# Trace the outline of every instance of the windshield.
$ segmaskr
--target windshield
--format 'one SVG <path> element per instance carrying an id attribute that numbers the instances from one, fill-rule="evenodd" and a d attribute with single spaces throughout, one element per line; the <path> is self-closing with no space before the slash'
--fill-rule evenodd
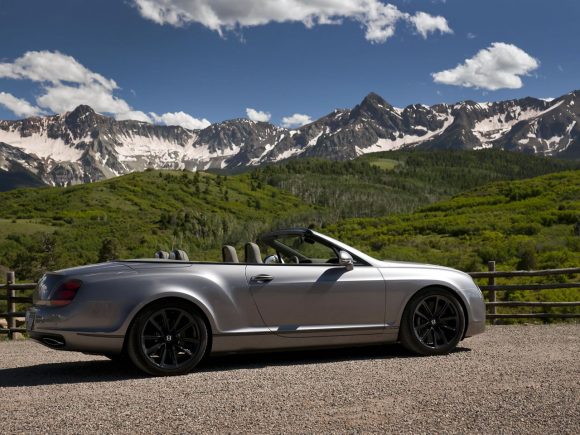
<path id="1" fill-rule="evenodd" d="M 269 254 L 276 255 L 281 259 L 283 263 L 338 263 L 338 253 L 335 248 L 307 235 L 298 234 L 292 235 L 280 235 L 262 241 Z"/>

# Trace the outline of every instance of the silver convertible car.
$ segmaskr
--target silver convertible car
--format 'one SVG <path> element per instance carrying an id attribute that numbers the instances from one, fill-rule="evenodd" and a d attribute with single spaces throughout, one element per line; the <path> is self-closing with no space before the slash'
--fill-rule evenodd
<path id="1" fill-rule="evenodd" d="M 189 261 L 184 251 L 158 252 L 155 259 L 123 260 L 68 269 L 45 274 L 37 286 L 34 305 L 27 311 L 27 329 L 30 337 L 52 348 L 105 355 L 113 359 L 128 359 L 141 370 L 153 375 L 175 375 L 189 372 L 208 354 L 401 342 L 409 350 L 422 355 L 437 355 L 449 352 L 464 338 L 483 332 L 485 327 L 485 306 L 481 292 L 469 275 L 453 269 L 432 265 L 377 260 L 343 243 L 309 229 L 288 229 L 262 234 L 255 243 L 246 243 L 244 262 L 239 261 L 235 248 L 223 246 L 223 263 Z"/>

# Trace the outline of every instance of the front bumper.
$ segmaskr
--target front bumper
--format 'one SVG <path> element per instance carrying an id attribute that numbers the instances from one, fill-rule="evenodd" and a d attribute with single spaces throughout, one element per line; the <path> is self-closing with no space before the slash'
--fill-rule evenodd
<path id="1" fill-rule="evenodd" d="M 464 338 L 470 337 L 485 332 L 485 320 L 481 321 L 470 321 L 467 330 L 466 330 Z"/>

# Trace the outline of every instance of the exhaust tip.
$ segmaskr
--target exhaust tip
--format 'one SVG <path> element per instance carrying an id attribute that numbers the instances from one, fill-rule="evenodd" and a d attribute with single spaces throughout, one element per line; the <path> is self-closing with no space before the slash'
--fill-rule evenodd
<path id="1" fill-rule="evenodd" d="M 43 344 L 44 344 L 52 348 L 61 348 L 65 346 L 65 343 L 63 338 L 59 337 L 43 337 L 41 340 Z"/>

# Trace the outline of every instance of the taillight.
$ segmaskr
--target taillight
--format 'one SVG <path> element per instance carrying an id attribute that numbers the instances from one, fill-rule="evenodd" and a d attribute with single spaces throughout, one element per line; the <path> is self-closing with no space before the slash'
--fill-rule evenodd
<path id="1" fill-rule="evenodd" d="M 50 297 L 49 304 L 53 306 L 61 306 L 70 304 L 72 300 L 73 300 L 82 284 L 82 281 L 76 279 L 72 279 L 64 282 L 58 287 Z"/>

